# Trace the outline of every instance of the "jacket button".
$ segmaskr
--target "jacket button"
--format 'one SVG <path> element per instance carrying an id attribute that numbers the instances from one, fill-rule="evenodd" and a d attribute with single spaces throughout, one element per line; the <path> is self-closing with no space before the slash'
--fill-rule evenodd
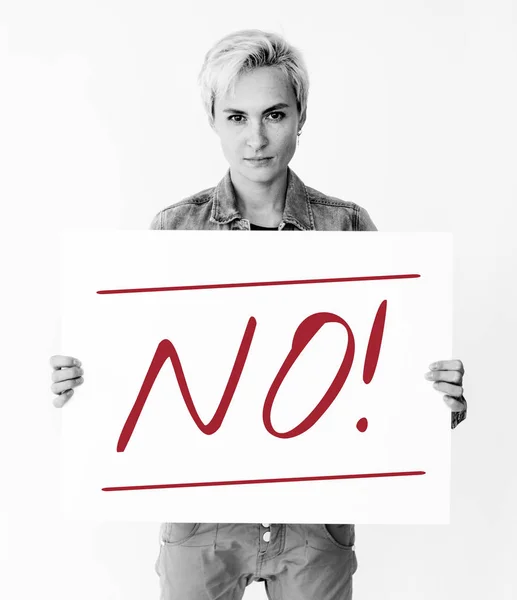
<path id="1" fill-rule="evenodd" d="M 270 525 L 271 524 L 266 523 L 262 523 L 262 525 L 264 528 L 268 528 Z"/>
<path id="2" fill-rule="evenodd" d="M 270 540 L 270 531 L 266 531 L 263 535 L 263 539 L 265 542 L 269 542 Z"/>

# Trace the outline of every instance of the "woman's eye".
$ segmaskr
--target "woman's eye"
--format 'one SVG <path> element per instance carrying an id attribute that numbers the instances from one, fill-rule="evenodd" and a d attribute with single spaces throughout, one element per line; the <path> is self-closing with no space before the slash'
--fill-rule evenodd
<path id="1" fill-rule="evenodd" d="M 269 117 L 274 121 L 280 121 L 285 117 L 285 113 L 281 112 L 273 112 L 269 114 Z"/>
<path id="2" fill-rule="evenodd" d="M 270 120 L 274 122 L 279 122 L 285 117 L 285 113 L 281 112 L 273 112 L 266 116 Z M 246 120 L 244 115 L 234 114 L 236 115 L 231 115 L 227 118 L 231 122 L 238 123 L 242 123 Z"/>

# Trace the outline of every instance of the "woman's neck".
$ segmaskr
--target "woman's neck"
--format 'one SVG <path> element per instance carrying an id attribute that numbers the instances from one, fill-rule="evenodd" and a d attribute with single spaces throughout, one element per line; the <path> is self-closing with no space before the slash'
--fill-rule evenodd
<path id="1" fill-rule="evenodd" d="M 238 208 L 243 217 L 256 225 L 260 225 L 266 227 L 276 227 L 281 221 L 284 209 L 287 186 L 287 169 L 284 175 L 270 182 L 264 183 L 258 182 L 254 182 L 242 177 L 238 174 L 230 173 L 237 200 Z"/>

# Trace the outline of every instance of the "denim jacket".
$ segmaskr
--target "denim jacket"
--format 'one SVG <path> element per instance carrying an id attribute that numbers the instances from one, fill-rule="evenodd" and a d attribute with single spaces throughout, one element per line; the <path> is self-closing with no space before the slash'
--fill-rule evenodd
<path id="1" fill-rule="evenodd" d="M 292 170 L 288 169 L 287 191 L 283 217 L 278 230 L 377 231 L 366 210 L 351 202 L 346 202 L 326 195 L 305 185 Z M 239 212 L 229 170 L 226 175 L 215 188 L 209 188 L 172 205 L 159 212 L 152 221 L 151 229 L 224 230 L 250 230 L 250 222 L 243 218 Z"/>
<path id="2" fill-rule="evenodd" d="M 331 197 L 305 185 L 292 170 L 288 168 L 288 175 L 285 207 L 278 230 L 378 231 L 366 210 L 354 203 Z M 152 221 L 150 228 L 157 230 L 250 230 L 250 222 L 239 213 L 237 202 L 229 171 L 216 187 L 209 188 L 169 206 L 158 213 Z M 466 418 L 466 412 L 451 412 L 451 427 L 454 428 Z"/>

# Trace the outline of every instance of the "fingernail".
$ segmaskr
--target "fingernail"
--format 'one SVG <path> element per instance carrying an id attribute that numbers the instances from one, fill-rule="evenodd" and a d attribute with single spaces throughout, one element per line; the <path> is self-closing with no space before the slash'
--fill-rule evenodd
<path id="1" fill-rule="evenodd" d="M 76 359 L 74 359 L 74 365 L 79 367 L 82 364 L 80 360 Z"/>
<path id="2" fill-rule="evenodd" d="M 436 368 L 437 367 L 437 363 L 433 363 L 429 365 L 429 369 L 432 370 Z"/>
<path id="3" fill-rule="evenodd" d="M 433 374 L 428 372 L 428 373 L 425 374 L 425 378 L 429 380 L 433 378 Z"/>

